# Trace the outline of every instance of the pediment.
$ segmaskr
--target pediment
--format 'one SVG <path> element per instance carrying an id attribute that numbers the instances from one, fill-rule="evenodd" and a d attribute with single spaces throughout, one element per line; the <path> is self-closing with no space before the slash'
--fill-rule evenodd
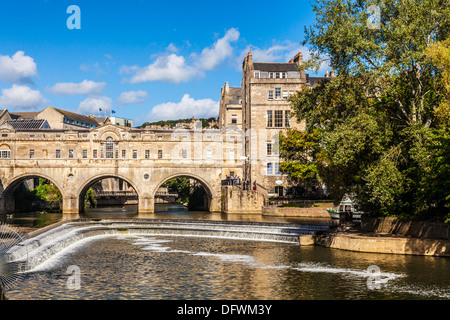
<path id="1" fill-rule="evenodd" d="M 91 128 L 91 133 L 96 133 L 98 138 L 102 140 L 106 139 L 109 136 L 113 137 L 114 140 L 120 140 L 122 136 L 123 133 L 127 133 L 129 132 L 131 128 L 112 124 L 105 124 L 105 125 L 92 129 Z"/>

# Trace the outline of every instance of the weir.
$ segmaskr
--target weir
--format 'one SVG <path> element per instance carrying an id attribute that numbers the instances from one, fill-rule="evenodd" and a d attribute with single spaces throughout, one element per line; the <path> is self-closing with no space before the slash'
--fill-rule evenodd
<path id="1" fill-rule="evenodd" d="M 305 236 L 310 237 L 328 231 L 329 226 L 323 225 L 310 225 L 275 223 L 216 221 L 207 221 L 175 219 L 78 219 L 73 221 L 60 223 L 47 229 L 30 234 L 29 238 L 12 248 L 7 253 L 8 260 L 23 263 L 22 271 L 31 271 L 52 257 L 80 241 L 95 237 L 126 235 L 176 236 L 220 238 L 242 240 L 265 241 L 272 241 L 296 244 L 300 244 L 300 239 Z"/>

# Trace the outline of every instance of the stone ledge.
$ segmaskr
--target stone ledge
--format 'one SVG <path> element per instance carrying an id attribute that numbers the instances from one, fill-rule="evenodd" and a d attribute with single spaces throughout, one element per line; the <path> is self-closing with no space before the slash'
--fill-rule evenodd
<path id="1" fill-rule="evenodd" d="M 450 256 L 450 241 L 446 240 L 412 238 L 404 237 L 381 235 L 374 234 L 372 235 L 350 234 L 336 234 L 330 233 L 316 238 L 315 244 L 326 247 L 359 252 L 396 254 L 411 255 L 440 256 Z"/>
<path id="2" fill-rule="evenodd" d="M 299 208 L 277 207 L 273 207 L 269 206 L 267 207 L 263 207 L 263 215 L 270 216 L 296 217 L 320 218 L 324 218 L 331 219 L 330 215 L 327 211 L 327 209 L 323 207 L 307 208 Z"/>

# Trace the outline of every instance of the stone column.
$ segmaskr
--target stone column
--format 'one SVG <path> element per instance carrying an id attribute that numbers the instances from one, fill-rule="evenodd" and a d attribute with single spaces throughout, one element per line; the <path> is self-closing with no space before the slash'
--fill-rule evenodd
<path id="1" fill-rule="evenodd" d="M 78 197 L 70 196 L 66 196 L 68 197 L 63 197 L 63 211 L 62 209 L 63 215 L 63 219 L 67 219 L 67 220 L 71 219 L 75 219 L 79 218 L 79 203 L 80 201 Z"/>
<path id="2" fill-rule="evenodd" d="M 154 197 L 148 196 L 139 196 L 138 203 L 138 213 L 140 217 L 145 215 L 148 214 L 153 214 L 154 212 L 154 201 L 155 203 Z"/>

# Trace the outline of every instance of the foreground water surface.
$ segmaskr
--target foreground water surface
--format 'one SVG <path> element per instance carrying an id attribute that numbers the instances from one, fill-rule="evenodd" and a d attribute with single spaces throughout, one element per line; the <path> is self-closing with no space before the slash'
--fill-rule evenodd
<path id="1" fill-rule="evenodd" d="M 21 299 L 87 299 L 91 300 L 140 299 L 154 300 L 159 299 L 209 299 L 244 300 L 263 299 L 279 300 L 316 299 L 320 300 L 391 299 L 450 299 L 450 260 L 445 258 L 358 253 L 320 247 L 303 247 L 287 243 L 250 241 L 193 237 L 113 235 L 93 238 L 80 243 L 60 253 L 45 264 L 25 275 L 12 287 L 7 289 L 7 297 L 12 300 Z M 186 213 L 181 207 L 166 207 L 155 214 L 159 218 L 181 218 L 212 219 L 212 215 L 204 212 Z M 123 209 L 101 209 L 85 213 L 89 217 L 121 217 L 134 214 Z M 220 215 L 214 219 L 230 219 L 232 218 Z M 253 219 L 263 219 L 254 215 Z"/>

